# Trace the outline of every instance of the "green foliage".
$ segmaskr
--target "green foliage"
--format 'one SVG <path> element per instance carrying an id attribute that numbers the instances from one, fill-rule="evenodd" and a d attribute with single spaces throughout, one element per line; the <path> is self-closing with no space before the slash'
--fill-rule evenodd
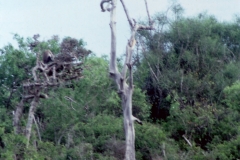
<path id="1" fill-rule="evenodd" d="M 162 129 L 168 138 L 173 139 L 173 143 L 165 142 L 166 151 L 170 145 L 173 149 L 171 158 L 166 155 L 169 159 L 179 159 L 180 156 L 184 159 L 238 159 L 239 157 L 234 147 L 236 139 L 239 135 L 239 91 L 239 50 L 240 46 L 239 41 L 240 38 L 239 21 L 232 23 L 220 23 L 212 16 L 200 13 L 198 17 L 192 18 L 188 18 L 182 17 L 182 9 L 179 5 L 173 7 L 174 20 L 159 14 L 155 18 L 159 26 L 155 31 L 148 32 L 144 31 L 139 34 L 140 42 L 144 41 L 143 47 L 145 50 L 137 56 L 140 58 L 137 64 L 137 70 L 134 78 L 142 89 L 146 91 L 147 98 L 151 106 L 150 118 L 155 122 L 159 122 L 163 127 Z M 192 146 L 190 146 L 184 137 L 188 139 Z"/>
<path id="2" fill-rule="evenodd" d="M 79 82 L 79 90 L 86 91 L 86 93 L 84 92 L 83 91 L 81 95 L 78 95 L 79 99 L 84 100 L 85 100 L 85 103 L 89 106 L 90 104 L 92 111 L 93 109 L 95 113 L 106 113 L 113 114 L 117 116 L 120 116 L 122 112 L 121 106 L 120 99 L 115 90 L 116 88 L 114 84 L 109 77 L 108 72 L 108 61 L 102 58 L 92 57 L 90 57 L 86 62 L 87 69 L 84 72 L 84 80 L 83 78 L 80 84 Z M 93 95 L 91 96 L 88 95 Z"/>
<path id="3" fill-rule="evenodd" d="M 32 146 L 27 149 L 26 149 L 24 157 L 24 159 L 48 160 L 55 159 L 61 160 L 65 160 L 66 158 L 66 148 L 64 146 L 58 145 L 54 145 L 53 143 L 49 142 L 38 142 L 38 147 L 37 149 Z"/>
<path id="4" fill-rule="evenodd" d="M 19 98 L 19 94 L 17 94 L 17 92 L 21 92 L 21 83 L 25 80 L 29 78 L 30 78 L 31 67 L 33 66 L 34 62 L 34 55 L 28 51 L 26 46 L 24 45 L 19 45 L 20 47 L 19 49 L 15 49 L 12 45 L 8 44 L 10 45 L 6 46 L 2 49 L 1 50 L 2 54 L 0 56 L 0 67 L 1 65 L 0 74 L 0 106 L 4 106 L 9 109 L 13 109 Z M 23 41 L 22 37 L 19 41 L 19 43 L 23 43 Z"/>
<path id="5" fill-rule="evenodd" d="M 141 59 L 137 65 L 137 72 L 135 78 L 143 90 L 146 90 L 151 106 L 151 116 L 153 120 L 162 119 L 166 120 L 167 116 L 169 116 L 170 104 L 164 99 L 170 94 L 171 96 L 173 90 L 178 93 L 180 106 L 187 105 L 193 106 L 198 103 L 203 105 L 213 103 L 217 103 L 221 102 L 223 89 L 238 79 L 240 73 L 239 70 L 239 56 L 237 56 L 239 48 L 239 43 L 238 43 L 240 32 L 236 27 L 237 23 L 219 23 L 214 17 L 202 14 L 195 18 L 189 18 L 179 17 L 180 14 L 176 13 L 178 18 L 172 20 L 171 24 L 165 23 L 160 23 L 159 30 L 156 30 L 153 35 L 147 32 L 140 32 L 139 36 L 147 42 L 144 47 L 148 49 L 140 54 Z M 160 21 L 163 17 L 157 15 L 156 20 Z M 163 30 L 162 31 L 161 27 L 169 29 Z M 175 6 L 174 10 L 179 7 Z"/>
<path id="6" fill-rule="evenodd" d="M 150 105 L 146 100 L 146 96 L 145 92 L 143 92 L 140 88 L 136 87 L 134 89 L 133 96 L 133 103 L 132 101 L 133 105 L 133 115 L 136 117 L 140 118 L 142 120 L 148 120 L 150 115 Z"/>
<path id="7" fill-rule="evenodd" d="M 162 151 L 161 145 L 167 140 L 166 135 L 162 129 L 156 125 L 154 125 L 150 123 L 145 123 L 141 126 L 137 125 L 135 125 L 136 131 L 136 139 L 135 143 L 136 147 L 136 151 L 139 152 L 138 155 L 138 159 L 144 159 L 147 157 L 151 157 L 151 155 L 155 155 L 157 154 L 161 155 Z"/>
<path id="8" fill-rule="evenodd" d="M 237 136 L 236 139 L 230 140 L 232 141 L 225 142 L 221 144 L 219 144 L 215 146 L 214 147 L 213 145 L 214 149 L 212 153 L 214 156 L 214 158 L 217 158 L 223 160 L 232 160 L 240 157 L 240 151 L 239 153 L 240 147 L 240 136 Z"/>
<path id="9" fill-rule="evenodd" d="M 102 152 L 107 146 L 107 141 L 113 138 L 115 138 L 119 140 L 123 140 L 124 139 L 124 135 L 122 131 L 123 131 L 122 120 L 121 118 L 115 118 L 111 116 L 103 115 L 99 115 L 88 122 L 90 123 L 80 124 L 82 125 L 78 127 L 81 128 L 81 129 L 83 133 L 83 137 L 89 137 L 84 139 L 84 141 L 93 144 L 94 150 L 98 152 Z"/>
<path id="10" fill-rule="evenodd" d="M 25 137 L 20 135 L 16 135 L 12 133 L 4 133 L 4 128 L 1 127 L 0 130 L 1 145 L 0 150 L 0 159 L 11 159 L 16 155 L 20 156 L 18 157 L 23 157 L 25 152 L 26 141 Z"/>
<path id="11" fill-rule="evenodd" d="M 236 81 L 236 82 L 232 84 L 234 85 L 228 86 L 223 90 L 223 91 L 225 95 L 225 99 L 222 101 L 226 103 L 226 105 L 233 109 L 238 111 L 239 113 L 240 111 L 240 96 L 239 98 L 240 92 L 240 81 Z"/>

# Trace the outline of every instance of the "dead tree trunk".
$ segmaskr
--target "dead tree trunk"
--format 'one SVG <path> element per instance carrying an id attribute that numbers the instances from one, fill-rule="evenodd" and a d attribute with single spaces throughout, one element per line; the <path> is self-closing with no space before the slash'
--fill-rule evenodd
<path id="1" fill-rule="evenodd" d="M 13 117 L 13 122 L 14 130 L 16 134 L 20 134 L 21 132 L 21 128 L 19 123 L 20 121 L 20 119 L 22 115 L 24 102 L 23 103 L 23 98 L 17 106 L 16 105 L 16 110 Z"/>
<path id="2" fill-rule="evenodd" d="M 27 143 L 26 146 L 28 149 L 28 147 L 30 140 L 31 133 L 32 129 L 32 125 L 34 117 L 34 115 L 39 99 L 39 97 L 37 96 L 35 96 L 31 103 L 30 110 L 29 108 L 29 112 L 26 128 L 25 135 L 27 139 Z"/>
<path id="3" fill-rule="evenodd" d="M 20 125 L 20 120 L 22 116 L 23 113 L 24 103 L 30 99 L 32 99 L 35 97 L 32 95 L 26 95 L 28 96 L 23 96 L 19 104 L 17 104 L 16 109 L 15 113 L 14 111 L 13 120 L 13 125 L 15 133 L 16 134 L 20 134 L 22 131 L 22 129 Z"/>
<path id="4" fill-rule="evenodd" d="M 136 32 L 140 29 L 150 29 L 153 27 L 146 27 L 138 25 L 134 20 L 134 24 L 129 17 L 129 15 L 127 9 L 123 1 L 124 0 L 121 0 L 123 7 L 130 25 L 131 29 L 131 35 L 126 47 L 126 56 L 124 66 L 121 73 L 118 70 L 116 63 L 116 12 L 117 0 L 103 0 L 100 4 L 101 8 L 103 12 L 107 10 L 108 11 L 110 12 L 110 17 L 111 39 L 111 47 L 110 60 L 110 64 L 109 68 L 110 76 L 116 83 L 118 87 L 118 92 L 121 98 L 122 102 L 122 106 L 124 119 L 125 139 L 126 145 L 125 160 L 135 160 L 135 136 L 134 123 L 135 119 L 138 123 L 142 124 L 142 122 L 138 119 L 132 115 L 132 97 L 134 86 L 133 87 L 132 60 L 132 53 L 136 43 L 135 36 Z M 127 82 L 127 70 L 129 74 L 129 79 Z M 108 3 L 107 7 L 103 7 L 105 3 Z"/>

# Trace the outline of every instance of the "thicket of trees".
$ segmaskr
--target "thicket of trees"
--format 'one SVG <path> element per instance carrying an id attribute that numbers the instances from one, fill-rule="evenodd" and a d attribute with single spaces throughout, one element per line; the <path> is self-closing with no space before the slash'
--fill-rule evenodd
<path id="1" fill-rule="evenodd" d="M 152 31 L 139 31 L 137 37 L 137 48 L 134 54 L 134 74 L 135 86 L 133 96 L 133 115 L 137 117 L 143 121 L 143 126 L 135 125 L 136 139 L 136 160 L 183 159 L 209 160 L 216 159 L 224 160 L 235 159 L 240 159 L 240 83 L 239 79 L 240 73 L 240 19 L 236 18 L 234 22 L 219 22 L 212 16 L 201 14 L 197 17 L 187 18 L 182 16 L 182 8 L 177 5 L 172 8 L 173 17 L 168 17 L 164 14 L 159 14 L 154 17 L 156 29 Z M 26 147 L 27 140 L 24 135 L 15 134 L 13 123 L 13 114 L 23 94 L 22 84 L 32 78 L 31 69 L 35 66 L 36 56 L 28 47 L 34 40 L 30 38 L 25 39 L 17 35 L 14 36 L 20 47 L 16 48 L 10 44 L 0 49 L 0 159 L 35 159 L 39 160 L 52 159 L 84 159 L 119 160 L 124 158 L 125 148 L 121 101 L 116 91 L 115 83 L 109 79 L 108 70 L 109 61 L 107 56 L 97 57 L 92 53 L 84 59 L 84 70 L 82 79 L 65 83 L 48 91 L 49 98 L 40 100 L 36 110 L 29 146 Z M 62 43 L 58 38 L 54 37 L 49 40 L 41 43 L 40 50 L 50 49 L 55 55 L 60 52 Z M 22 127 L 26 125 L 29 108 L 29 104 L 25 102 L 21 123 Z M 79 46 L 85 47 L 83 40 L 78 40 Z M 117 65 L 123 68 L 120 58 Z"/>

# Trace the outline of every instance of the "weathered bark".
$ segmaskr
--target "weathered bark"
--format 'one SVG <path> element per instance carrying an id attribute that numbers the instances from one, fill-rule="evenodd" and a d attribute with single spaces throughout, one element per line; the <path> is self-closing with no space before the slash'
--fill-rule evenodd
<path id="1" fill-rule="evenodd" d="M 135 36 L 136 32 L 140 29 L 152 29 L 151 27 L 147 27 L 138 25 L 135 21 L 133 23 L 132 20 L 131 20 L 126 7 L 123 1 L 124 0 L 121 0 L 122 4 L 128 20 L 131 30 L 131 35 L 126 47 L 126 56 L 124 66 L 121 74 L 118 70 L 116 63 L 116 10 L 117 0 L 102 0 L 101 4 L 100 5 L 103 12 L 107 10 L 111 12 L 110 20 L 111 36 L 111 47 L 110 60 L 110 64 L 109 68 L 110 76 L 116 83 L 118 87 L 118 92 L 121 98 L 122 102 L 122 106 L 124 119 L 125 139 L 126 145 L 125 160 L 135 160 L 135 136 L 134 123 L 135 119 L 138 123 L 142 124 L 142 122 L 138 119 L 132 115 L 132 98 L 133 90 L 134 86 L 133 86 L 132 63 L 132 53 L 136 43 Z M 103 3 L 109 3 L 113 7 L 105 9 Z M 128 70 L 129 72 L 129 76 L 128 85 L 126 76 Z"/>
<path id="2" fill-rule="evenodd" d="M 110 66 L 109 67 L 110 76 L 116 83 L 118 87 L 118 92 L 121 98 L 122 102 L 122 106 L 124 119 L 125 139 L 126 145 L 125 160 L 135 160 L 135 136 L 134 123 L 135 119 L 138 123 L 142 124 L 142 122 L 138 119 L 132 115 L 132 97 L 134 85 L 133 87 L 132 63 L 132 52 L 135 46 L 136 42 L 135 38 L 136 32 L 140 29 L 144 29 L 151 30 L 153 26 L 147 26 L 149 27 L 138 25 L 135 20 L 132 21 L 129 16 L 128 11 L 123 1 L 124 0 L 120 0 L 124 9 L 127 18 L 131 29 L 131 35 L 126 47 L 126 56 L 125 63 L 121 74 L 118 70 L 116 63 L 116 10 L 117 0 L 103 0 L 100 4 L 102 11 L 105 12 L 106 10 L 111 12 L 110 16 L 111 40 Z M 111 5 L 111 8 L 107 7 L 108 8 L 104 8 L 104 3 L 107 3 Z M 129 72 L 129 80 L 127 85 L 127 77 L 126 79 L 127 69 Z"/>
<path id="3" fill-rule="evenodd" d="M 126 83 L 127 64 L 129 64 L 129 69 L 131 70 L 130 64 L 131 60 L 131 52 L 129 49 L 129 45 L 127 45 L 127 50 L 125 64 L 121 75 L 119 72 L 116 63 L 116 8 L 117 2 L 118 1 L 114 0 L 112 1 L 111 20 L 110 24 L 111 30 L 111 51 L 110 70 L 110 74 L 111 76 L 115 81 L 118 86 L 119 92 L 121 96 L 122 101 L 122 105 L 124 120 L 125 139 L 126 145 L 125 160 L 135 160 L 135 136 L 134 125 L 132 117 L 132 99 L 133 85 L 129 86 Z"/>
<path id="4" fill-rule="evenodd" d="M 32 128 L 33 121 L 34 119 L 34 115 L 39 99 L 39 97 L 35 96 L 31 103 L 31 105 L 29 111 L 28 119 L 26 127 L 25 135 L 27 139 L 27 143 L 26 146 L 28 147 L 30 139 Z"/>
<path id="5" fill-rule="evenodd" d="M 16 134 L 20 134 L 21 132 L 21 128 L 19 123 L 20 121 L 21 116 L 22 116 L 24 102 L 23 104 L 23 98 L 20 103 L 16 106 L 16 111 L 14 112 L 13 119 L 13 124 L 14 130 Z"/>
<path id="6" fill-rule="evenodd" d="M 132 115 L 132 93 L 133 89 L 128 87 L 125 90 L 125 94 L 122 95 L 122 103 L 124 119 L 125 138 L 126 144 L 125 160 L 135 160 L 135 133 L 133 120 Z"/>
<path id="7" fill-rule="evenodd" d="M 37 121 L 36 120 L 34 114 L 33 116 L 33 120 L 36 126 L 37 131 L 40 142 L 41 140 L 41 136 L 40 132 Z"/>

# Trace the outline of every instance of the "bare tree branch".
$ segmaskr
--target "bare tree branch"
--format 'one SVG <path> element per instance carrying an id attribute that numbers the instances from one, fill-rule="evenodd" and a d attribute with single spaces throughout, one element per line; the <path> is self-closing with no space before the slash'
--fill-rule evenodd
<path id="1" fill-rule="evenodd" d="M 131 20 L 127 9 L 125 5 L 123 0 L 120 0 L 124 9 L 125 13 L 129 23 L 129 24 L 132 29 L 134 25 L 133 24 L 132 20 Z"/>
<path id="2" fill-rule="evenodd" d="M 67 96 L 63 97 L 68 100 L 68 102 L 69 100 L 72 108 L 72 109 L 76 111 L 76 109 L 72 106 L 72 102 L 76 103 L 76 101 L 75 101 L 71 98 Z"/>
<path id="3" fill-rule="evenodd" d="M 154 76 L 154 78 L 155 78 L 158 83 L 159 81 L 157 77 L 149 63 L 148 61 L 148 63 L 150 70 Z"/>
<path id="4" fill-rule="evenodd" d="M 39 139 L 41 142 L 41 136 L 40 132 L 37 121 L 36 120 L 34 115 L 33 114 L 33 119 L 37 129 L 38 137 L 39 135 Z"/>
<path id="5" fill-rule="evenodd" d="M 142 121 L 141 121 L 137 118 L 133 116 L 132 117 L 133 121 L 135 121 L 141 125 L 143 125 Z"/>
<path id="6" fill-rule="evenodd" d="M 165 145 L 164 141 L 163 143 L 162 148 L 164 158 L 167 159 L 165 148 L 166 148 Z"/>
<path id="7" fill-rule="evenodd" d="M 182 136 L 188 144 L 192 147 L 192 146 L 191 142 L 187 139 L 185 135 L 182 135 Z"/>
<path id="8" fill-rule="evenodd" d="M 148 7 L 147 0 L 144 0 L 145 2 L 146 9 L 149 21 L 149 26 L 153 25 L 152 24 L 152 23 L 149 12 Z"/>

